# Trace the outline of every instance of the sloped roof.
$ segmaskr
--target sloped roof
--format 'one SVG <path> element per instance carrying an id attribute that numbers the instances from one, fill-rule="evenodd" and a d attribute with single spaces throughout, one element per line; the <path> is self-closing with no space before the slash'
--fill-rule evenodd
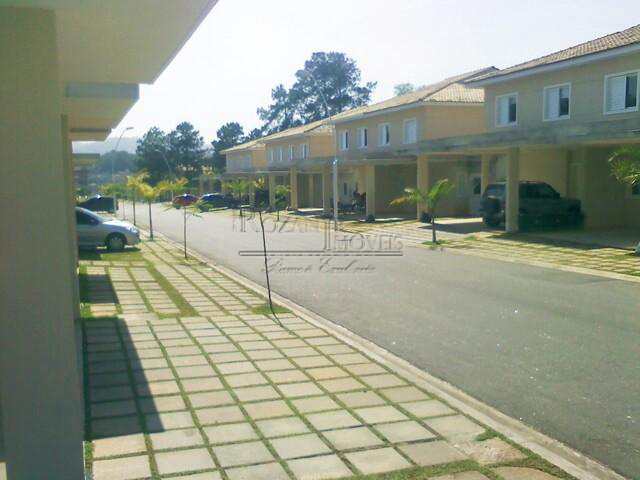
<path id="1" fill-rule="evenodd" d="M 484 101 L 484 94 L 483 90 L 470 87 L 462 84 L 461 82 L 475 78 L 497 70 L 495 67 L 488 67 L 454 76 L 424 87 L 416 91 L 394 97 L 381 102 L 348 111 L 334 117 L 335 121 L 344 121 L 356 116 L 374 114 L 388 109 L 401 107 L 417 103 L 438 102 L 449 102 L 480 103 Z"/>
<path id="2" fill-rule="evenodd" d="M 501 70 L 494 71 L 482 76 L 468 81 L 469 83 L 502 77 L 510 74 L 574 59 L 607 51 L 635 44 L 640 42 L 640 25 L 636 25 L 625 30 L 617 32 L 562 50 Z"/>
<path id="3" fill-rule="evenodd" d="M 245 150 L 260 146 L 261 140 L 265 137 L 261 137 L 261 138 L 246 142 L 224 150 L 220 153 L 224 154 L 236 152 Z"/>

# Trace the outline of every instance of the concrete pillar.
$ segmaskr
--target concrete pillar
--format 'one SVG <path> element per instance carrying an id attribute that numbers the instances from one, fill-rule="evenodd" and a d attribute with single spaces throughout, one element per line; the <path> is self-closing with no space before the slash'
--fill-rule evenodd
<path id="1" fill-rule="evenodd" d="M 493 180 L 491 177 L 491 163 L 492 155 L 487 154 L 483 154 L 481 157 L 481 193 L 485 193 L 484 192 L 486 188 Z"/>
<path id="2" fill-rule="evenodd" d="M 376 202 L 375 195 L 375 165 L 366 165 L 364 169 L 365 175 L 366 206 L 366 215 L 368 218 L 371 214 L 375 217 L 376 212 L 375 211 Z"/>
<path id="3" fill-rule="evenodd" d="M 308 207 L 312 208 L 316 206 L 314 201 L 315 193 L 314 175 L 315 174 L 311 173 L 308 176 L 308 196 L 309 202 Z"/>
<path id="4" fill-rule="evenodd" d="M 297 168 L 293 167 L 289 170 L 290 188 L 290 206 L 294 211 L 298 209 L 298 175 Z"/>
<path id="5" fill-rule="evenodd" d="M 80 298 L 78 277 L 77 273 L 78 261 L 78 252 L 76 228 L 75 215 L 75 190 L 73 158 L 72 143 L 69 137 L 68 117 L 64 114 L 61 118 L 61 126 L 63 150 L 63 158 L 65 187 L 68 193 L 68 201 L 66 210 L 69 224 L 69 248 L 72 253 L 71 262 L 69 266 L 69 271 L 71 280 L 73 287 L 73 297 L 74 319 L 80 320 Z"/>
<path id="6" fill-rule="evenodd" d="M 0 272 L 0 399 L 7 474 L 9 479 L 24 479 L 83 480 L 83 406 L 77 359 L 77 346 L 74 328 L 74 288 L 70 273 L 74 258 L 70 236 L 69 183 L 65 178 L 64 146 L 62 137 L 60 76 L 57 61 L 55 14 L 52 10 L 0 7 L 0 78 L 2 107 L 0 114 L 0 139 L 3 159 L 0 163 L 0 216 L 11 219 L 11 228 L 0 229 L 0 249 L 3 263 Z"/>
<path id="7" fill-rule="evenodd" d="M 511 233 L 519 231 L 519 164 L 520 148 L 511 148 L 508 153 L 507 158 L 506 206 L 505 217 L 505 231 Z"/>
<path id="8" fill-rule="evenodd" d="M 276 207 L 276 198 L 275 194 L 276 184 L 276 178 L 275 174 L 268 174 L 268 180 L 269 202 L 269 206 L 273 209 L 277 208 Z"/>
<path id="9" fill-rule="evenodd" d="M 330 215 L 332 208 L 332 191 L 333 187 L 332 182 L 332 167 L 329 165 L 327 165 L 322 167 L 322 191 L 323 213 L 326 215 Z"/>
<path id="10" fill-rule="evenodd" d="M 430 188 L 431 184 L 430 176 L 429 161 L 427 156 L 417 157 L 417 178 L 416 184 L 418 189 L 423 190 Z M 423 203 L 419 203 L 417 206 L 417 219 L 420 220 L 423 212 L 426 212 L 427 206 Z"/>

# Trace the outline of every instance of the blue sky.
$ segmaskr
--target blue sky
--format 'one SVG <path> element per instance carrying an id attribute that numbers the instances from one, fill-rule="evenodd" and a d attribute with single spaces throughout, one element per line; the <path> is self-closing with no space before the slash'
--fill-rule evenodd
<path id="1" fill-rule="evenodd" d="M 154 125 L 169 130 L 181 121 L 191 121 L 209 143 L 219 126 L 228 121 L 238 121 L 248 130 L 259 125 L 256 108 L 269 103 L 271 88 L 280 83 L 290 86 L 295 72 L 314 51 L 341 50 L 356 60 L 361 69 L 364 81 L 378 81 L 373 100 L 381 100 L 392 95 L 394 85 L 404 82 L 426 84 L 466 71 L 492 65 L 502 68 L 640 23 L 637 0 L 541 0 L 537 1 L 491 0 L 220 0 L 192 37 L 154 85 L 141 87 L 141 98 L 114 132 L 116 137 L 125 126 L 133 126 L 132 135 L 138 136 Z"/>

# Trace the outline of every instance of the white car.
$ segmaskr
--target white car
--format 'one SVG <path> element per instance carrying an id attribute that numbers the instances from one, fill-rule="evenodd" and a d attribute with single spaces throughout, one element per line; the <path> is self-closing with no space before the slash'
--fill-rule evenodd
<path id="1" fill-rule="evenodd" d="M 130 223 L 110 218 L 106 218 L 86 209 L 80 207 L 76 207 L 76 224 L 78 244 L 78 248 L 94 248 L 104 246 L 111 251 L 121 251 L 128 245 L 135 245 L 140 242 L 140 235 L 138 229 Z"/>

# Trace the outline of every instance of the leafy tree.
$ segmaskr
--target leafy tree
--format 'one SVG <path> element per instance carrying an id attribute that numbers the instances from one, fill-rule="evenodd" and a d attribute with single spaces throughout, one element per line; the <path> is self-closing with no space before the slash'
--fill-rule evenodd
<path id="1" fill-rule="evenodd" d="M 137 165 L 138 170 L 143 170 L 148 173 L 148 180 L 151 184 L 155 184 L 165 176 L 172 175 L 174 168 L 170 163 L 168 156 L 168 140 L 167 135 L 163 131 L 156 127 L 152 127 L 138 140 L 136 152 L 138 158 Z"/>
<path id="2" fill-rule="evenodd" d="M 198 130 L 195 129 L 193 125 L 188 122 L 182 122 L 172 131 L 167 135 L 168 155 L 171 164 L 176 166 L 173 170 L 174 175 L 178 174 L 187 178 L 190 182 L 201 173 L 204 162 L 204 141 Z"/>
<path id="3" fill-rule="evenodd" d="M 626 146 L 616 150 L 609 159 L 609 161 L 614 177 L 620 182 L 632 186 L 640 185 L 640 147 L 633 146 Z"/>
<path id="4" fill-rule="evenodd" d="M 149 175 L 146 171 L 142 171 L 127 177 L 126 189 L 130 192 L 132 198 L 133 212 L 133 218 L 134 226 L 136 223 L 136 204 L 137 200 L 141 194 L 141 188 L 149 176 Z"/>
<path id="5" fill-rule="evenodd" d="M 298 116 L 296 110 L 297 105 L 292 101 L 292 97 L 289 91 L 281 84 L 271 90 L 272 103 L 266 108 L 258 108 L 257 113 L 259 117 L 264 123 L 263 130 L 270 134 L 290 128 L 301 125 L 302 122 Z"/>
<path id="6" fill-rule="evenodd" d="M 216 133 L 216 139 L 211 142 L 213 148 L 212 167 L 216 170 L 221 172 L 226 169 L 226 157 L 221 152 L 227 149 L 242 143 L 245 141 L 244 130 L 240 124 L 236 122 L 229 122 L 218 129 Z"/>
<path id="7" fill-rule="evenodd" d="M 391 201 L 389 205 L 402 205 L 409 204 L 426 205 L 428 213 L 431 220 L 432 230 L 432 243 L 437 243 L 436 232 L 436 222 L 437 206 L 442 199 L 450 194 L 455 186 L 446 178 L 438 181 L 429 189 L 405 188 L 404 195 Z"/>
<path id="8" fill-rule="evenodd" d="M 368 104 L 372 93 L 376 86 L 376 82 L 369 82 L 363 85 L 361 83 L 361 72 L 355 61 L 342 52 L 315 52 L 310 59 L 306 61 L 303 69 L 296 72 L 296 81 L 291 90 L 290 95 L 296 110 L 302 118 L 303 123 L 308 123 L 334 115 L 350 109 Z"/>
<path id="9" fill-rule="evenodd" d="M 142 198 L 147 202 L 148 206 L 149 223 L 150 237 L 151 240 L 154 240 L 153 224 L 152 219 L 152 203 L 156 201 L 165 191 L 165 186 L 161 183 L 155 186 L 152 186 L 144 182 L 139 185 L 139 192 Z"/>
<path id="10" fill-rule="evenodd" d="M 288 205 L 288 201 L 289 195 L 291 191 L 290 187 L 286 185 L 277 185 L 274 192 L 275 198 L 275 204 L 277 215 L 277 219 L 279 222 L 279 214 L 280 210 L 285 209 Z"/>
<path id="11" fill-rule="evenodd" d="M 258 139 L 262 137 L 264 133 L 262 128 L 255 128 L 252 130 L 245 136 L 244 141 L 246 142 Z"/>
<path id="12" fill-rule="evenodd" d="M 305 63 L 303 69 L 297 71 L 295 84 L 288 91 L 281 83 L 272 90 L 272 102 L 267 108 L 258 108 L 258 115 L 264 123 L 263 131 L 268 134 L 315 121 L 369 103 L 372 92 L 376 86 L 376 82 L 361 83 L 361 73 L 355 61 L 341 52 L 315 52 Z"/>
<path id="13" fill-rule="evenodd" d="M 105 184 L 100 187 L 100 193 L 105 196 L 113 197 L 114 201 L 114 215 L 118 214 L 117 213 L 118 207 L 118 198 L 125 196 L 126 192 L 126 188 L 124 184 L 114 183 L 108 183 L 110 184 Z"/>
<path id="14" fill-rule="evenodd" d="M 239 211 L 241 218 L 243 214 L 242 203 L 244 198 L 249 191 L 252 183 L 248 180 L 242 179 L 230 180 L 232 181 L 227 182 L 226 186 L 238 200 L 240 205 Z"/>
<path id="15" fill-rule="evenodd" d="M 394 86 L 394 95 L 397 96 L 403 95 L 415 91 L 416 89 L 414 85 L 410 83 L 402 83 Z"/>
<path id="16" fill-rule="evenodd" d="M 112 150 L 101 155 L 99 160 L 95 164 L 94 168 L 97 173 L 110 173 L 113 160 L 113 170 L 115 173 L 131 171 L 135 171 L 137 168 L 137 156 L 125 151 L 118 151 Z"/>

